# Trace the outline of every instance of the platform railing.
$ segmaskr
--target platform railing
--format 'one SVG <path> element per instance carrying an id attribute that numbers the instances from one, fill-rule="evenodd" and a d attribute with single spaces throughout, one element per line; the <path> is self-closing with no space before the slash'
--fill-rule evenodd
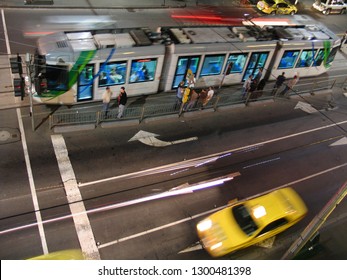
<path id="1" fill-rule="evenodd" d="M 72 112 L 56 112 L 50 116 L 50 129 L 57 126 L 92 124 L 96 127 L 102 123 L 113 122 L 120 122 L 126 120 L 136 120 L 140 123 L 147 118 L 169 115 L 177 115 L 178 117 L 187 112 L 184 106 L 177 108 L 175 102 L 162 104 L 145 104 L 125 107 L 123 118 L 118 118 L 118 108 L 112 109 L 105 114 L 105 112 L 99 111 L 82 111 L 80 110 Z M 219 93 L 217 88 L 213 97 L 206 106 L 202 106 L 199 100 L 188 112 L 198 111 L 204 109 L 212 109 L 216 112 L 219 107 L 234 105 L 247 105 L 251 102 L 266 100 L 274 100 L 282 97 L 278 94 L 283 90 L 284 86 L 273 92 L 273 82 L 267 88 L 261 91 L 255 91 L 246 95 L 244 99 L 242 96 L 242 87 L 232 88 L 229 93 Z M 309 83 L 302 82 L 297 84 L 293 90 L 289 90 L 287 94 L 290 96 L 305 94 L 313 94 L 318 91 L 329 90 L 335 87 L 347 90 L 347 77 L 342 77 L 338 79 L 331 79 Z"/>

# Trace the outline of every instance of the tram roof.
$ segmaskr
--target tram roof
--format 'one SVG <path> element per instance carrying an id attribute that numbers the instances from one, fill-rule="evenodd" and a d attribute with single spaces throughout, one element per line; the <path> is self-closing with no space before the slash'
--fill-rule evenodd
<path id="1" fill-rule="evenodd" d="M 160 32 L 153 32 L 146 28 L 135 28 L 111 30 L 98 30 L 61 32 L 55 33 L 39 38 L 38 43 L 39 53 L 46 54 L 57 52 L 68 52 L 77 53 L 82 51 L 103 49 L 108 48 L 129 48 L 137 46 L 150 46 L 154 44 L 170 43 L 181 44 L 199 44 L 222 43 L 234 43 L 266 41 L 317 40 L 335 40 L 339 38 L 336 35 L 324 26 L 311 18 L 306 16 L 300 18 L 274 17 L 269 22 L 267 17 L 258 18 L 257 22 L 262 22 L 261 27 L 254 23 L 237 26 L 212 26 L 172 27 L 162 27 Z"/>

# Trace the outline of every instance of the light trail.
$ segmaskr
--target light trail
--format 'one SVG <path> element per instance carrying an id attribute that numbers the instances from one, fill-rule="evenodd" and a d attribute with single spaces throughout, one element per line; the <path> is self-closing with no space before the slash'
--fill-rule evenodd
<path id="1" fill-rule="evenodd" d="M 71 214 L 56 218 L 43 221 L 41 220 L 38 222 L 33 223 L 22 226 L 0 231 L 0 235 L 9 233 L 30 228 L 36 226 L 42 227 L 42 225 L 46 224 L 60 221 L 65 220 L 71 218 L 76 219 L 83 218 L 86 214 L 90 214 L 102 212 L 112 210 L 129 206 L 141 203 L 164 198 L 185 194 L 191 193 L 195 191 L 212 187 L 220 185 L 227 181 L 232 180 L 235 176 L 239 176 L 241 174 L 237 172 L 221 177 L 215 178 L 211 180 L 200 182 L 196 184 L 188 185 L 190 184 L 179 186 L 168 191 L 153 195 L 119 203 L 114 204 L 93 209 L 80 212 L 75 212 Z M 81 203 L 81 201 L 75 201 L 69 204 L 71 206 L 72 205 Z"/>

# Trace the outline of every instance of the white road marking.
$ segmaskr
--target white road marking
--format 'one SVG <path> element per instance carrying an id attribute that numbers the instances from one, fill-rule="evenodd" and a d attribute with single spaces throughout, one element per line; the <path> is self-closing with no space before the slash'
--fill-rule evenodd
<path id="1" fill-rule="evenodd" d="M 61 176 L 64 186 L 66 192 L 67 198 L 72 215 L 81 248 L 86 258 L 86 259 L 99 260 L 100 256 L 94 237 L 92 230 L 86 210 L 84 206 L 82 197 L 80 192 L 78 186 L 72 166 L 69 158 L 64 139 L 62 135 L 52 135 L 51 137 Z"/>
<path id="2" fill-rule="evenodd" d="M 295 107 L 294 109 L 300 109 L 310 114 L 317 112 L 318 112 L 317 109 L 315 109 L 312 105 L 305 102 L 299 101 Z"/>
<path id="3" fill-rule="evenodd" d="M 198 139 L 198 137 L 194 137 L 188 138 L 172 141 L 163 141 L 156 138 L 156 137 L 160 135 L 152 133 L 140 130 L 140 131 L 131 138 L 128 142 L 135 141 L 139 141 L 144 144 L 151 146 L 158 147 L 164 147 L 176 144 L 185 143 L 185 142 L 194 141 Z"/>
<path id="4" fill-rule="evenodd" d="M 27 170 L 30 188 L 36 219 L 41 241 L 41 242 L 42 247 L 44 255 L 48 253 L 47 241 L 46 240 L 44 229 L 43 227 L 41 214 L 37 196 L 36 191 L 30 160 L 27 146 L 25 133 L 22 119 L 20 110 L 21 109 L 17 108 L 17 115 L 21 136 L 24 155 Z"/>
<path id="5" fill-rule="evenodd" d="M 201 157 L 174 163 L 149 169 L 117 176 L 106 178 L 100 180 L 92 181 L 84 183 L 79 183 L 79 187 L 82 187 L 102 183 L 109 181 L 128 178 L 133 178 L 141 176 L 154 174 L 170 170 L 175 170 L 183 168 L 187 166 L 194 166 L 197 161 L 204 161 L 213 157 L 217 157 L 222 156 L 225 154 L 238 152 L 242 150 L 246 150 L 250 149 L 251 150 L 255 147 L 261 146 L 283 140 L 310 133 L 329 128 L 338 126 L 347 123 L 347 120 L 339 122 L 300 132 L 276 138 L 253 144 L 247 145 L 246 146 L 233 149 Z"/>
<path id="6" fill-rule="evenodd" d="M 181 254 L 195 251 L 202 250 L 204 249 L 201 243 L 199 241 L 186 248 L 178 252 L 178 254 Z"/>
<path id="7" fill-rule="evenodd" d="M 144 231 L 139 233 L 112 241 L 107 243 L 101 244 L 100 243 L 99 248 L 104 248 L 113 245 L 139 237 L 147 234 L 151 233 L 180 224 L 189 221 L 193 220 L 200 217 L 214 212 L 222 209 L 226 207 L 228 205 L 224 205 L 222 206 L 214 209 L 186 218 L 177 221 L 158 227 Z"/>
<path id="8" fill-rule="evenodd" d="M 334 146 L 347 145 L 347 137 L 344 137 L 335 142 L 330 145 L 330 146 Z"/>

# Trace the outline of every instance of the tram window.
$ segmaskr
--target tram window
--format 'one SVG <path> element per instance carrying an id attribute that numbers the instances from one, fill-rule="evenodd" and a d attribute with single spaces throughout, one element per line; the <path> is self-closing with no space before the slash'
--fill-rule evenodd
<path id="1" fill-rule="evenodd" d="M 177 88 L 180 82 L 183 81 L 186 83 L 186 75 L 188 70 L 190 69 L 193 73 L 196 78 L 196 76 L 197 70 L 199 65 L 200 57 L 201 56 L 185 56 L 183 57 L 179 57 L 177 63 L 175 74 L 173 81 L 173 84 L 172 89 L 173 89 Z"/>
<path id="2" fill-rule="evenodd" d="M 309 50 L 303 50 L 300 56 L 296 65 L 296 68 L 309 67 L 311 66 L 314 56 L 316 52 L 317 51 Z"/>
<path id="3" fill-rule="evenodd" d="M 245 64 L 248 54 L 231 54 L 228 59 L 227 65 L 226 67 L 230 64 L 228 63 L 232 63 L 232 67 L 230 73 L 240 73 L 242 72 L 245 65 Z"/>
<path id="4" fill-rule="evenodd" d="M 265 65 L 268 57 L 269 56 L 269 52 L 256 52 L 252 53 L 245 71 L 243 77 L 242 81 L 245 81 L 251 74 L 255 77 L 258 73 L 259 72 L 259 68 L 264 68 Z"/>
<path id="5" fill-rule="evenodd" d="M 99 87 L 116 85 L 123 84 L 125 83 L 126 67 L 126 63 L 127 62 L 124 61 L 120 62 L 112 62 L 105 65 L 100 65 L 101 69 L 99 77 Z"/>
<path id="6" fill-rule="evenodd" d="M 94 65 L 87 65 L 82 71 L 79 76 L 78 81 L 78 95 L 77 97 L 78 101 L 89 100 L 93 98 L 93 82 L 94 76 L 93 78 L 94 72 Z"/>
<path id="7" fill-rule="evenodd" d="M 322 64 L 324 57 L 324 50 L 320 49 L 322 50 L 319 50 L 318 54 L 315 59 L 313 65 L 314 66 L 320 66 Z"/>
<path id="8" fill-rule="evenodd" d="M 201 76 L 206 76 L 213 75 L 217 75 L 221 73 L 222 67 L 225 59 L 225 55 L 209 55 L 205 57 L 201 71 L 200 77 Z"/>
<path id="9" fill-rule="evenodd" d="M 285 51 L 283 55 L 279 64 L 278 69 L 286 69 L 293 68 L 299 54 L 299 51 L 295 51 L 289 50 L 291 51 Z"/>
<path id="10" fill-rule="evenodd" d="M 154 79 L 157 62 L 157 59 L 140 59 L 138 60 L 133 60 L 131 64 L 131 70 L 130 83 L 153 81 Z"/>
<path id="11" fill-rule="evenodd" d="M 47 89 L 50 90 L 67 90 L 68 78 L 68 70 L 67 66 L 60 66 L 56 65 L 52 66 L 47 65 L 46 68 L 46 72 L 44 76 L 47 80 Z"/>

